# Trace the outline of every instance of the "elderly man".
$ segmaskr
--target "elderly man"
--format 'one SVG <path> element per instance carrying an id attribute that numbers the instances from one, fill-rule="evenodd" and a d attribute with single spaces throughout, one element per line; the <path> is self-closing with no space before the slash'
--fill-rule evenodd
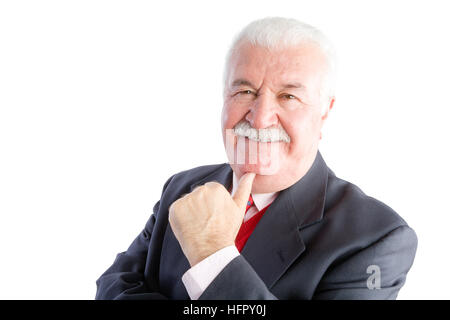
<path id="1" fill-rule="evenodd" d="M 223 140 L 229 163 L 204 166 L 175 174 L 164 185 L 162 195 L 145 227 L 126 251 L 119 254 L 113 264 L 97 281 L 97 299 L 381 299 L 395 299 L 413 262 L 417 245 L 416 234 L 398 214 L 381 202 L 364 194 L 358 187 L 337 177 L 326 165 L 318 150 L 322 128 L 335 101 L 333 89 L 335 66 L 333 48 L 324 35 L 315 28 L 291 19 L 267 18 L 250 23 L 234 40 L 226 60 L 222 122 Z"/>

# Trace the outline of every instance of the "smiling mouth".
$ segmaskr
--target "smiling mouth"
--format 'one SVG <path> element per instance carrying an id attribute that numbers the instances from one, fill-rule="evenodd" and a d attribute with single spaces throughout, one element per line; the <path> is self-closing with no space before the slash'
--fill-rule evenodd
<path id="1" fill-rule="evenodd" d="M 290 139 L 281 137 L 280 134 L 270 132 L 269 135 L 259 135 L 259 130 L 252 128 L 249 130 L 236 125 L 234 129 L 225 129 L 225 147 L 230 164 L 242 166 L 250 172 L 254 172 L 258 174 L 267 175 L 274 174 L 279 168 L 282 155 L 286 151 L 281 142 L 285 142 L 289 143 Z M 257 133 L 255 136 L 255 129 Z"/>
<path id="2" fill-rule="evenodd" d="M 271 128 L 257 129 L 252 127 L 249 122 L 245 120 L 241 120 L 233 129 L 233 133 L 237 136 L 241 137 L 245 137 L 256 142 L 283 142 L 290 143 L 290 138 L 286 131 L 282 127 L 276 128 Z"/>

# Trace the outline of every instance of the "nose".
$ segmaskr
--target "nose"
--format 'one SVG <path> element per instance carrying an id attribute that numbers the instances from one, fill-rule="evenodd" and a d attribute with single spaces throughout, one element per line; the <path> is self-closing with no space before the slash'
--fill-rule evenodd
<path id="1" fill-rule="evenodd" d="M 273 101 L 268 94 L 259 94 L 256 98 L 245 118 L 251 125 L 253 128 L 260 129 L 275 127 L 278 125 L 278 116 L 277 112 L 276 101 Z"/>

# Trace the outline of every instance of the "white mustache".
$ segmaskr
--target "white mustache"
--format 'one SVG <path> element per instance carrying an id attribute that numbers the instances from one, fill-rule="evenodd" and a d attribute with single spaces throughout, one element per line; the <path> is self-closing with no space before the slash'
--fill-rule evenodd
<path id="1" fill-rule="evenodd" d="M 238 136 L 242 136 L 254 141 L 261 142 L 276 142 L 280 141 L 290 143 L 290 138 L 286 131 L 282 127 L 276 128 L 272 128 L 256 129 L 251 126 L 249 122 L 245 120 L 241 120 L 238 124 L 235 125 L 233 129 L 233 133 Z"/>

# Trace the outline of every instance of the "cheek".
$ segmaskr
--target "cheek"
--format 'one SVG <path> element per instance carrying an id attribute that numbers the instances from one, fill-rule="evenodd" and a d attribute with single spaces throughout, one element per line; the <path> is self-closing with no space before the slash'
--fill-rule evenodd
<path id="1" fill-rule="evenodd" d="M 293 111 L 280 115 L 279 116 L 279 120 L 281 125 L 285 130 L 289 136 L 291 140 L 291 144 L 295 144 L 299 139 L 302 134 L 302 130 L 304 129 L 304 116 L 298 111 Z"/>
<path id="2" fill-rule="evenodd" d="M 320 132 L 320 127 L 315 115 L 309 112 L 304 112 L 298 111 L 287 115 L 280 120 L 282 125 L 290 137 L 291 138 L 291 142 L 288 146 L 289 153 L 295 153 L 310 145 L 314 143 L 319 136 Z"/>
<path id="3" fill-rule="evenodd" d="M 227 153 L 232 151 L 227 149 L 234 149 L 235 142 L 234 135 L 231 129 L 239 122 L 242 117 L 238 111 L 238 109 L 233 107 L 233 105 L 225 102 L 222 111 L 221 118 L 222 130 L 223 142 L 227 151 Z"/>
<path id="4" fill-rule="evenodd" d="M 235 124 L 237 124 L 245 115 L 245 110 L 236 106 L 229 102 L 225 102 L 222 111 L 222 117 L 221 115 L 222 123 L 222 128 L 225 129 L 233 128 Z"/>

